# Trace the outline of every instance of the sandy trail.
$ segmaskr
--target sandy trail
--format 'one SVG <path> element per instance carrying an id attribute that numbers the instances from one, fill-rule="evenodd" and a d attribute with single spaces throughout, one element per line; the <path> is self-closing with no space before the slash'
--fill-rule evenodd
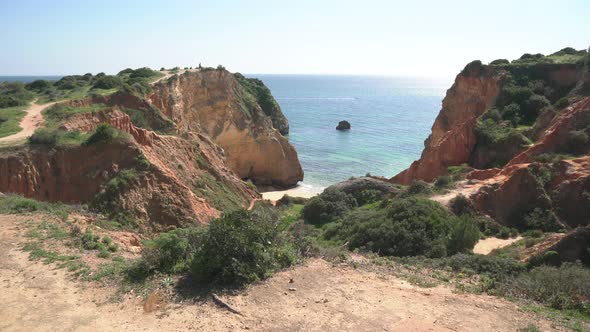
<path id="1" fill-rule="evenodd" d="M 200 70 L 197 68 L 194 69 L 181 69 L 177 71 L 179 72 L 173 73 L 169 70 L 160 71 L 160 73 L 162 73 L 165 75 L 150 83 L 152 84 L 150 85 L 154 85 L 160 82 L 161 81 L 166 80 L 173 76 L 174 75 L 181 75 L 187 72 L 196 72 Z"/>
<path id="2" fill-rule="evenodd" d="M 21 131 L 15 134 L 1 138 L 0 139 L 0 143 L 16 143 L 24 140 L 32 135 L 36 129 L 37 129 L 41 126 L 43 122 L 43 118 L 41 112 L 47 108 L 52 106 L 58 102 L 54 102 L 38 105 L 35 100 L 28 109 L 25 110 L 26 114 L 23 118 L 20 123 Z"/>
<path id="3" fill-rule="evenodd" d="M 544 331 L 552 329 L 551 323 L 530 313 L 520 312 L 516 304 L 491 296 L 467 294 L 455 294 L 449 287 L 420 288 L 389 274 L 362 270 L 342 265 L 334 265 L 319 259 L 309 260 L 306 264 L 278 273 L 267 281 L 254 285 L 234 296 L 221 295 L 224 300 L 243 314 L 242 317 L 215 306 L 211 301 L 167 304 L 166 309 L 144 314 L 140 297 L 127 293 L 120 304 L 108 300 L 115 290 L 88 283 L 71 281 L 64 270 L 28 260 L 28 254 L 17 248 L 26 241 L 22 236 L 26 231 L 22 224 L 33 217 L 0 215 L 0 283 L 2 298 L 0 309 L 0 331 L 154 331 L 239 331 L 243 330 L 258 331 L 515 331 L 532 323 Z"/>
<path id="4" fill-rule="evenodd" d="M 468 197 L 474 193 L 481 188 L 483 184 L 480 182 L 470 183 L 466 180 L 464 180 L 457 182 L 456 187 L 452 189 L 447 193 L 440 195 L 431 196 L 430 199 L 438 202 L 444 205 L 448 205 L 451 200 L 460 194 Z"/>
<path id="5" fill-rule="evenodd" d="M 515 237 L 517 238 L 502 239 L 491 237 L 484 239 L 480 240 L 474 247 L 473 252 L 477 254 L 487 255 L 495 249 L 502 248 L 522 239 L 522 236 Z"/>

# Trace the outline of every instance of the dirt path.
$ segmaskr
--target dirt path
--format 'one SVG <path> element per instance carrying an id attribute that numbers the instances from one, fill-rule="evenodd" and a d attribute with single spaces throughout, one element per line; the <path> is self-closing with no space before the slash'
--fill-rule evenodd
<path id="1" fill-rule="evenodd" d="M 36 99 L 26 111 L 25 109 L 26 114 L 23 118 L 20 123 L 21 131 L 15 134 L 1 138 L 0 139 L 0 144 L 11 143 L 16 143 L 25 139 L 32 135 L 36 129 L 37 129 L 41 126 L 43 122 L 43 118 L 41 112 L 45 109 L 57 103 L 58 102 L 53 102 L 40 105 L 36 103 Z"/>
<path id="2" fill-rule="evenodd" d="M 457 196 L 461 194 L 467 197 L 476 192 L 483 185 L 480 183 L 476 183 L 470 184 L 468 181 L 464 180 L 457 183 L 455 188 L 451 189 L 447 193 L 440 195 L 431 196 L 430 199 L 438 202 L 444 205 L 448 205 L 451 200 Z"/>
<path id="3" fill-rule="evenodd" d="M 263 331 L 513 331 L 532 323 L 544 331 L 552 329 L 550 323 L 531 314 L 521 312 L 515 304 L 490 296 L 467 294 L 455 294 L 448 287 L 421 288 L 388 274 L 382 274 L 355 269 L 349 266 L 336 266 L 319 259 L 311 260 L 305 265 L 281 272 L 265 282 L 255 285 L 235 296 L 221 296 L 224 300 L 244 315 L 236 315 L 209 302 L 167 304 L 166 309 L 145 314 L 139 297 L 127 294 L 120 304 L 108 300 L 115 290 L 83 282 L 71 281 L 64 270 L 28 260 L 28 255 L 17 248 L 25 241 L 23 223 L 32 217 L 0 215 L 0 274 L 2 301 L 0 308 L 0 331 L 174 331 L 235 331 L 240 330 Z"/>
<path id="4" fill-rule="evenodd" d="M 522 236 L 515 237 L 517 238 L 502 239 L 491 237 L 484 239 L 480 240 L 474 247 L 473 252 L 477 254 L 487 255 L 488 254 L 495 249 L 502 248 L 522 239 Z"/>
<path id="5" fill-rule="evenodd" d="M 197 68 L 193 69 L 179 69 L 178 72 L 174 73 L 173 73 L 169 70 L 159 71 L 165 75 L 152 82 L 151 81 L 151 85 L 154 85 L 161 81 L 166 80 L 173 76 L 174 75 L 181 75 L 187 72 L 196 72 L 200 70 Z"/>

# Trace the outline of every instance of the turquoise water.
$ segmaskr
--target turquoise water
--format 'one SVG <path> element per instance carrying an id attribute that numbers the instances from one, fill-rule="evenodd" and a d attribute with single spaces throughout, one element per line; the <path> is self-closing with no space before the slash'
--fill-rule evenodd
<path id="1" fill-rule="evenodd" d="M 316 188 L 322 188 L 354 176 L 364 175 L 368 173 L 390 177 L 409 166 L 411 162 L 419 157 L 423 147 L 423 141 L 429 135 L 432 124 L 441 107 L 441 102 L 446 90 L 451 86 L 451 80 L 387 77 L 351 76 L 279 75 L 259 75 L 248 75 L 260 78 L 271 90 L 290 123 L 289 141 L 295 146 L 305 173 L 304 184 Z M 343 132 L 334 129 L 340 120 L 348 120 L 351 124 L 352 130 Z"/>

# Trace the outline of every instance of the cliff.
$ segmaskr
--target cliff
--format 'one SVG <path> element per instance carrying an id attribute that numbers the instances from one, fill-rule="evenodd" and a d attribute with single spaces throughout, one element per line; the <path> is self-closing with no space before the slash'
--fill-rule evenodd
<path id="1" fill-rule="evenodd" d="M 273 123 L 284 132 L 288 132 L 288 125 L 276 103 L 268 93 L 260 92 L 261 82 L 252 83 L 241 76 L 234 75 L 224 70 L 211 70 L 199 72 L 189 72 L 156 85 L 153 92 L 149 97 L 153 105 L 160 109 L 163 114 L 175 122 L 179 132 L 202 132 L 224 149 L 230 166 L 239 177 L 249 179 L 258 184 L 286 187 L 294 185 L 303 179 L 303 173 L 296 151 L 273 125 Z"/>
<path id="2" fill-rule="evenodd" d="M 288 133 L 288 123 L 270 92 L 261 81 L 248 79 L 222 70 L 191 71 L 158 82 L 144 95 L 126 87 L 110 95 L 98 95 L 59 103 L 43 111 L 46 129 L 37 136 L 34 143 L 2 149 L 0 153 L 0 192 L 15 193 L 40 200 L 88 205 L 113 220 L 124 222 L 130 221 L 147 230 L 161 230 L 185 224 L 206 223 L 224 211 L 247 206 L 261 196 L 252 185 L 242 180 L 249 179 L 257 183 L 290 186 L 303 179 L 303 173 L 295 151 L 281 132 Z M 116 129 L 98 128 L 104 123 Z"/>
<path id="3" fill-rule="evenodd" d="M 430 182 L 445 172 L 449 166 L 459 165 L 468 161 L 476 143 L 474 130 L 477 118 L 493 105 L 498 97 L 506 72 L 498 71 L 488 67 L 476 66 L 456 76 L 453 86 L 447 92 L 442 104 L 442 108 L 437 117 L 432 128 L 432 132 L 425 142 L 425 146 L 420 159 L 416 161 L 406 170 L 393 177 L 392 182 L 402 184 L 408 184 L 418 179 Z"/>
<path id="4" fill-rule="evenodd" d="M 436 119 L 420 159 L 416 161 L 406 170 L 389 180 L 395 183 L 408 184 L 416 180 L 431 182 L 447 174 L 449 167 L 463 165 L 473 170 L 467 175 L 469 189 L 465 191 L 477 210 L 506 226 L 529 230 L 539 225 L 529 225 L 532 216 L 545 215 L 546 227 L 553 230 L 566 229 L 587 225 L 590 215 L 590 205 L 587 198 L 590 191 L 590 171 L 588 157 L 590 150 L 590 57 L 586 51 L 561 51 L 546 57 L 536 57 L 534 61 L 526 57 L 512 62 L 501 60 L 488 65 L 475 61 L 466 66 L 447 93 L 441 110 Z"/>

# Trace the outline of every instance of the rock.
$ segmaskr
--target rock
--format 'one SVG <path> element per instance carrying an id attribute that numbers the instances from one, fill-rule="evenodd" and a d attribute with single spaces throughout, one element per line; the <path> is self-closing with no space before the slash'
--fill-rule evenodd
<path id="1" fill-rule="evenodd" d="M 289 288 L 288 290 L 293 292 L 297 290 L 296 288 Z"/>
<path id="2" fill-rule="evenodd" d="M 350 130 L 351 128 L 351 126 L 349 122 L 345 120 L 339 122 L 336 128 L 336 130 Z"/>
<path id="3" fill-rule="evenodd" d="M 288 123 L 278 108 L 274 107 L 268 108 L 266 103 L 252 102 L 257 100 L 257 96 L 252 95 L 243 85 L 239 78 L 226 71 L 202 71 L 189 73 L 154 86 L 154 91 L 149 97 L 153 105 L 159 109 L 169 118 L 174 119 L 178 128 L 185 132 L 198 130 L 211 138 L 214 143 L 222 147 L 225 152 L 229 166 L 242 179 L 247 178 L 260 185 L 274 185 L 280 187 L 290 187 L 303 179 L 303 172 L 295 149 L 280 132 L 288 132 Z M 272 97 L 272 105 L 276 103 Z"/>

